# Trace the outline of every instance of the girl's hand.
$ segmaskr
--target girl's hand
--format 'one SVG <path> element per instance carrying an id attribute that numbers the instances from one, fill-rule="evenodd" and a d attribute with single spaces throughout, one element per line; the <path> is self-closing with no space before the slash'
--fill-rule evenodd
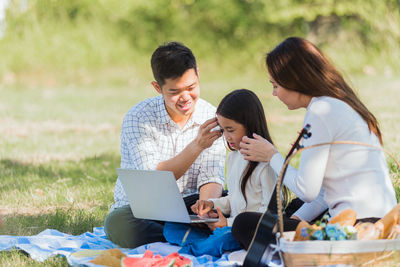
<path id="1" fill-rule="evenodd" d="M 191 206 L 191 210 L 195 213 L 199 215 L 201 217 L 206 214 L 210 214 L 208 213 L 213 209 L 214 205 L 212 201 L 204 200 L 197 200 L 195 204 Z"/>
<path id="2" fill-rule="evenodd" d="M 221 228 L 227 226 L 227 220 L 225 216 L 222 213 L 219 207 L 217 208 L 217 212 L 219 220 L 217 222 L 211 223 L 206 223 L 209 228 L 214 231 L 217 228 Z"/>
<path id="3" fill-rule="evenodd" d="M 245 160 L 253 161 L 258 162 L 269 162 L 273 155 L 279 153 L 272 144 L 262 137 L 254 133 L 253 134 L 254 139 L 246 137 L 245 135 L 240 143 L 240 152 L 243 156 Z"/>

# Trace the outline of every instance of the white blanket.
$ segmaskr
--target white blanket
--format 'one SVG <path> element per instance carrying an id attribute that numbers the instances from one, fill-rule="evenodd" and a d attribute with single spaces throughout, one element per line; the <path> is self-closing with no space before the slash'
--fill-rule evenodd
<path id="1" fill-rule="evenodd" d="M 72 266 L 97 266 L 88 262 L 97 256 L 103 250 L 119 247 L 108 240 L 103 227 L 97 227 L 93 229 L 93 233 L 89 232 L 76 236 L 63 233 L 56 230 L 50 229 L 45 230 L 37 235 L 33 236 L 8 236 L 6 235 L 0 236 L 0 251 L 7 251 L 13 249 L 19 249 L 24 251 L 29 254 L 32 259 L 42 262 L 48 258 L 53 256 L 60 255 L 67 257 L 68 263 Z M 224 254 L 221 258 L 217 258 L 207 255 L 196 257 L 184 254 L 184 256 L 192 260 L 194 266 L 236 266 L 243 258 L 245 251 L 243 250 L 238 252 L 232 253 L 234 257 L 230 259 L 229 254 Z M 179 251 L 180 247 L 171 245 L 167 243 L 157 242 L 139 247 L 135 249 L 120 249 L 129 256 L 142 255 L 146 249 L 152 250 L 155 254 L 159 254 L 165 256 L 171 253 Z"/>

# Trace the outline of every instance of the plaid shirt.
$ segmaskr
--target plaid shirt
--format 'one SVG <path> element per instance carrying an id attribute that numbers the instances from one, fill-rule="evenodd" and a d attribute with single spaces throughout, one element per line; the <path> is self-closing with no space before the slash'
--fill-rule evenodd
<path id="1" fill-rule="evenodd" d="M 171 119 L 166 110 L 163 97 L 159 96 L 147 99 L 137 104 L 130 109 L 124 118 L 122 126 L 121 137 L 121 168 L 132 169 L 155 170 L 160 162 L 167 160 L 174 157 L 186 147 L 189 143 L 195 139 L 198 133 L 199 126 L 208 119 L 214 117 L 216 109 L 210 103 L 198 98 L 193 114 L 186 124 L 182 129 Z M 180 191 L 184 196 L 196 193 L 202 185 L 212 182 L 218 183 L 224 186 L 224 171 L 226 150 L 221 137 L 209 148 L 204 150 L 185 173 L 177 182 Z M 114 197 L 115 203 L 112 205 L 111 210 L 129 204 L 119 179 L 118 178 L 115 186 Z"/>

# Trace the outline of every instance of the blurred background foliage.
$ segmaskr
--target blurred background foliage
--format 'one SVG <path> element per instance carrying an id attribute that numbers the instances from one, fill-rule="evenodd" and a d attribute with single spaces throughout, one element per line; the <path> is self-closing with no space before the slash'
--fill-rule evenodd
<path id="1" fill-rule="evenodd" d="M 271 49 L 288 36 L 302 36 L 319 45 L 342 70 L 357 73 L 392 76 L 399 73 L 400 51 L 400 0 L 228 0 L 224 1 L 216 0 L 117 0 L 10 0 L 6 15 L 6 26 L 4 34 L 0 41 L 0 82 L 22 73 L 71 73 L 77 75 L 82 72 L 89 72 L 112 68 L 129 68 L 135 65 L 140 71 L 143 61 L 147 63 L 152 52 L 159 44 L 169 40 L 178 40 L 191 47 L 198 59 L 207 63 L 207 67 L 216 68 L 224 67 L 235 72 L 245 70 L 255 64 L 262 65 L 265 52 Z"/>

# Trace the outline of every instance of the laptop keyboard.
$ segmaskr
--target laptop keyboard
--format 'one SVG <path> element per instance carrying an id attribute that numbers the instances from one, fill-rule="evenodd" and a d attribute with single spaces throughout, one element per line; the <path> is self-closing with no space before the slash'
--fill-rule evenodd
<path id="1" fill-rule="evenodd" d="M 214 222 L 218 221 L 218 218 L 202 218 L 197 215 L 189 215 L 192 223 L 195 222 Z"/>

